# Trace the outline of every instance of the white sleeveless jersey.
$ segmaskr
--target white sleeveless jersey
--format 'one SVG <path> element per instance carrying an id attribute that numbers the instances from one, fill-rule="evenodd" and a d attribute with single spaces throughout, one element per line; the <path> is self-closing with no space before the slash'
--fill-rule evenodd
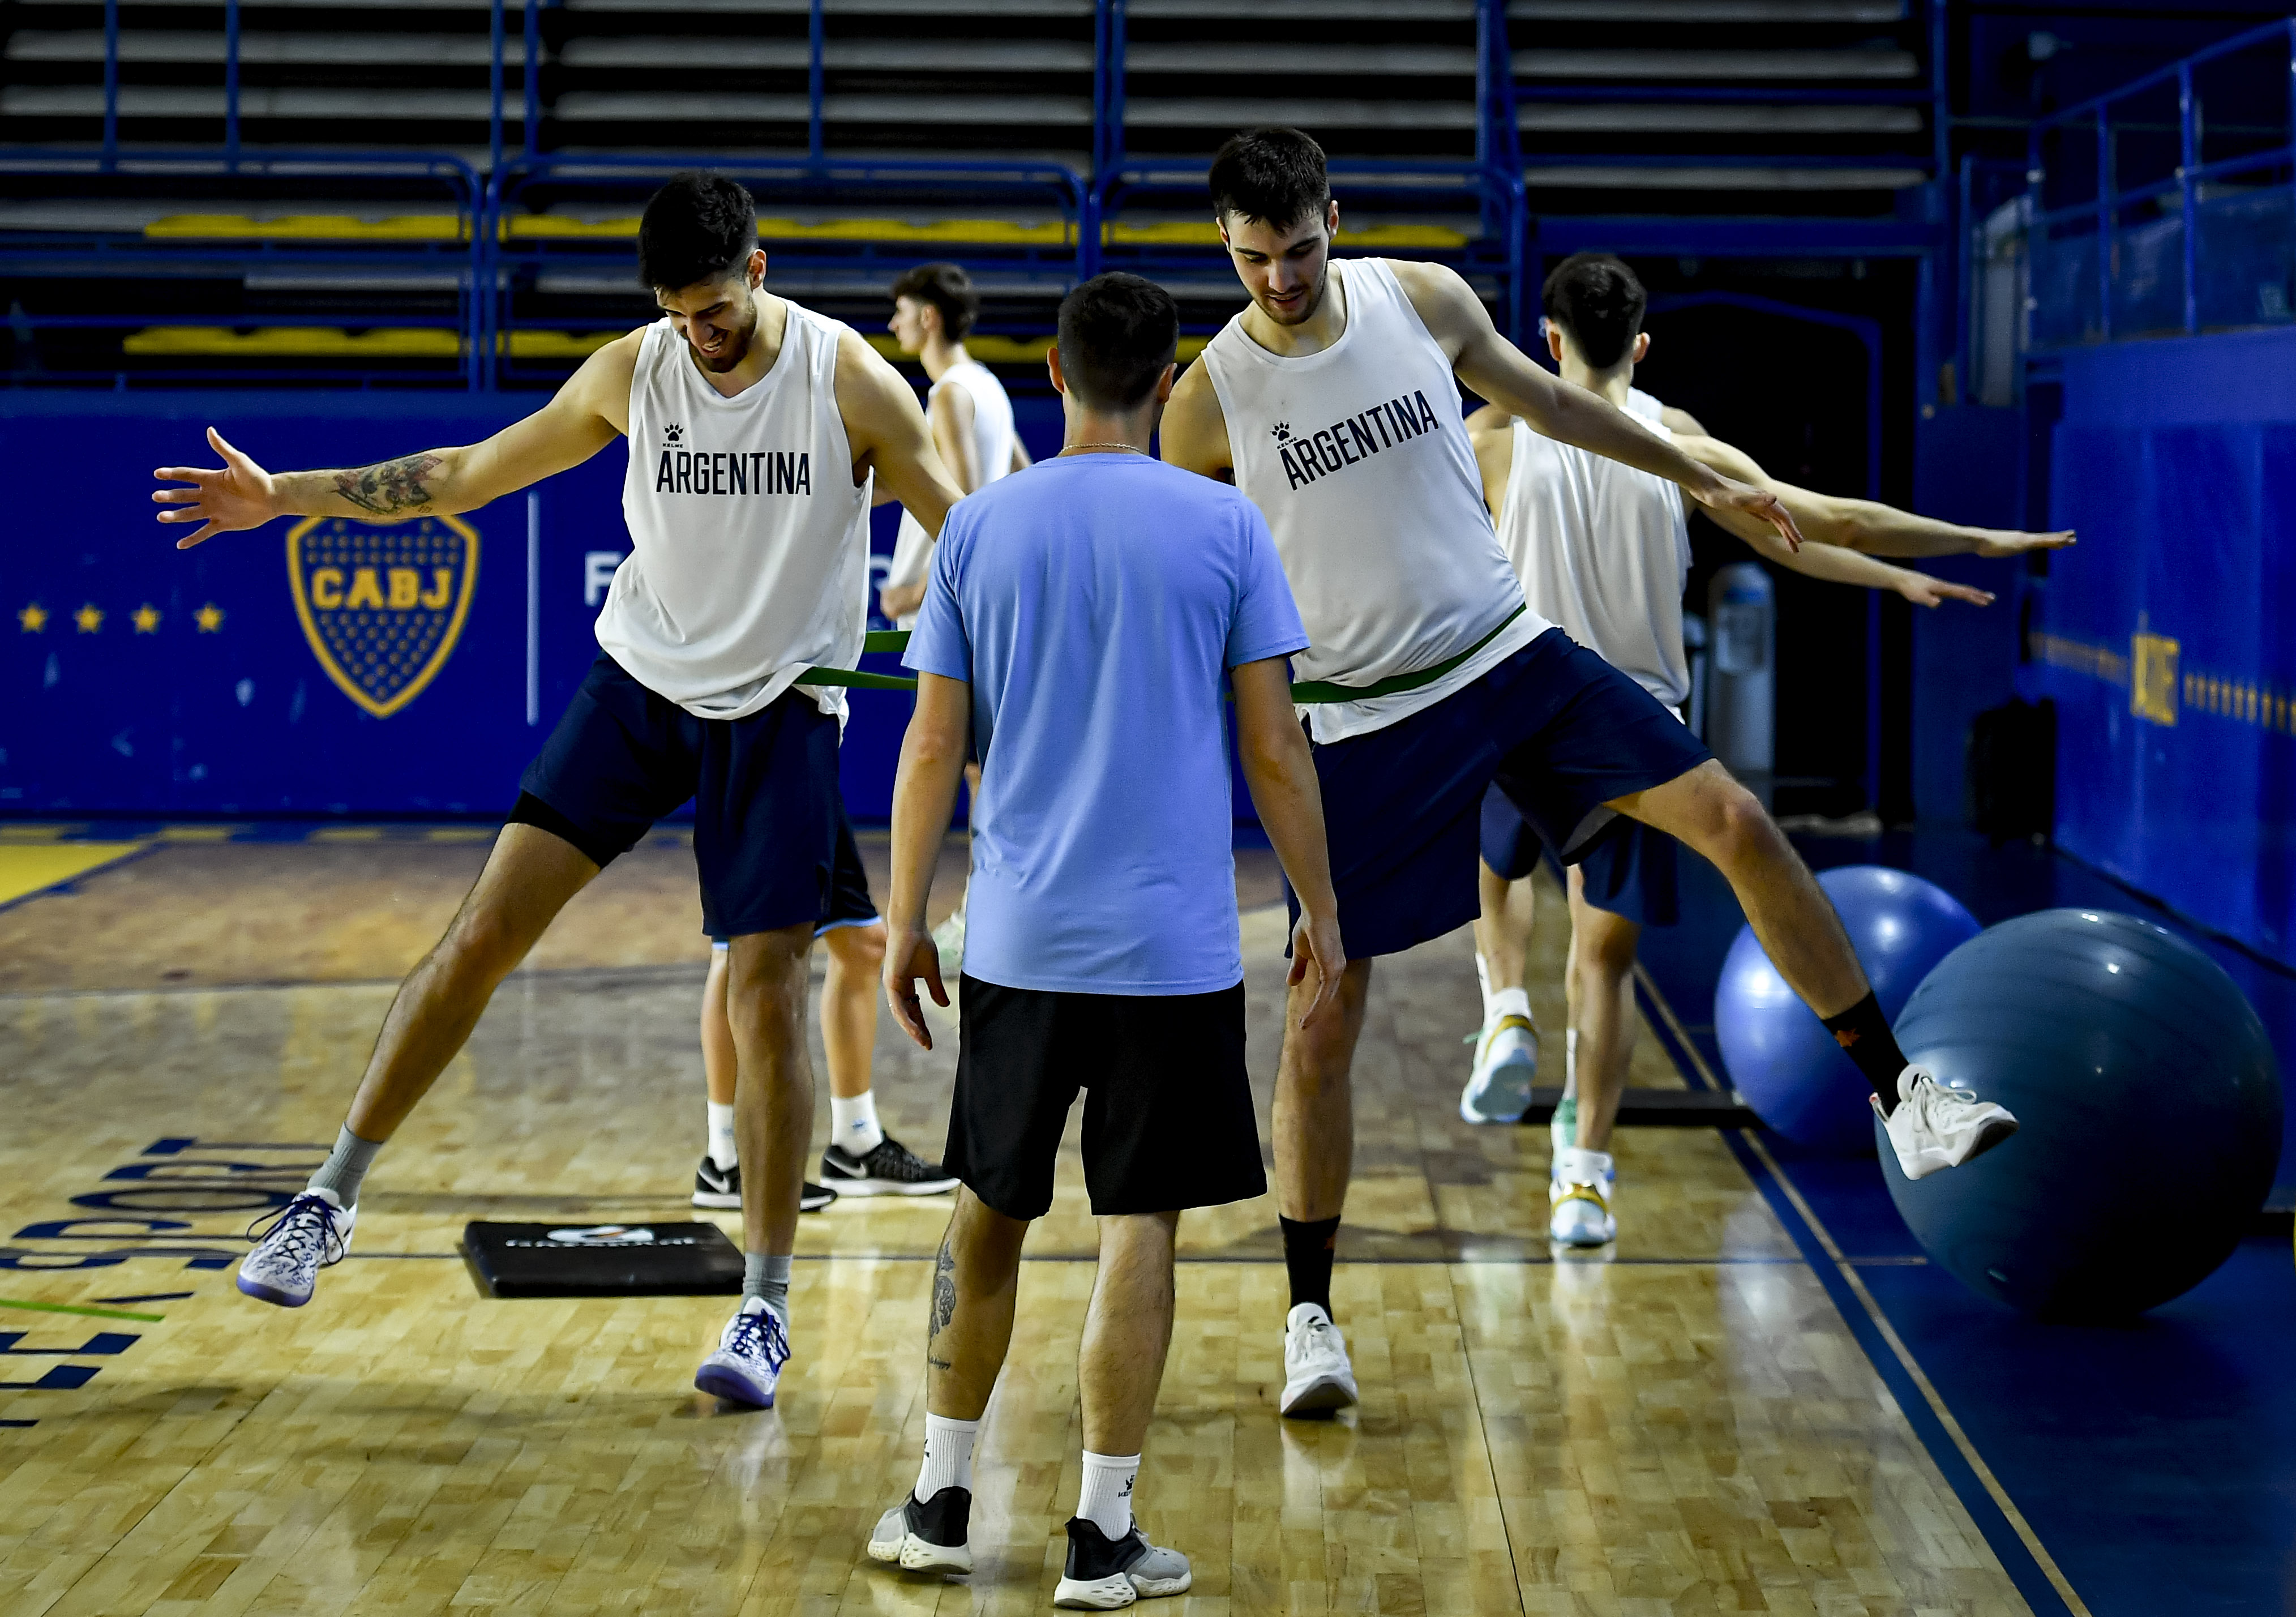
<path id="1" fill-rule="evenodd" d="M 1512 464 L 1496 528 L 1533 611 L 1549 617 L 1576 640 L 1633 678 L 1661 703 L 1678 711 L 1689 694 L 1690 678 L 1683 641 L 1681 603 L 1691 560 L 1685 507 L 1677 484 L 1540 435 L 1518 417 L 1513 422 Z M 1655 400 L 1649 413 L 1635 411 L 1653 432 L 1672 437 L 1656 417 Z"/>
<path id="2" fill-rule="evenodd" d="M 1239 315 L 1211 340 L 1201 357 L 1226 418 L 1237 488 L 1265 513 L 1312 646 L 1292 661 L 1296 677 L 1359 686 L 1435 665 L 1494 637 L 1456 670 L 1419 689 L 1372 701 L 1313 705 L 1307 710 L 1314 739 L 1324 743 L 1381 729 L 1455 693 L 1554 626 L 1529 611 L 1513 618 L 1525 599 L 1486 508 L 1450 364 L 1382 259 L 1332 260 L 1329 294 L 1344 297 L 1345 328 L 1332 346 L 1308 357 L 1278 357 L 1250 339 Z"/>
<path id="3" fill-rule="evenodd" d="M 853 485 L 851 450 L 834 391 L 836 353 L 843 325 L 790 302 L 782 348 L 767 374 L 730 399 L 710 386 L 667 318 L 645 331 L 631 386 L 624 515 L 635 548 L 617 570 L 595 626 L 598 644 L 639 683 L 701 718 L 733 719 L 758 712 L 791 686 L 808 665 L 854 667 L 861 652 L 866 615 L 868 483 Z M 844 694 L 837 687 L 805 687 L 823 712 L 845 713 Z"/>
<path id="4" fill-rule="evenodd" d="M 992 373 L 978 362 L 968 359 L 950 368 L 929 389 L 928 400 L 947 388 L 958 387 L 970 396 L 972 405 L 972 434 L 976 464 L 983 488 L 1004 476 L 1011 469 L 1014 429 L 1010 398 Z M 914 585 L 925 578 L 932 539 L 914 516 L 904 511 L 895 548 L 884 581 L 887 586 Z M 899 628 L 913 628 L 917 614 L 912 613 L 898 620 Z"/>

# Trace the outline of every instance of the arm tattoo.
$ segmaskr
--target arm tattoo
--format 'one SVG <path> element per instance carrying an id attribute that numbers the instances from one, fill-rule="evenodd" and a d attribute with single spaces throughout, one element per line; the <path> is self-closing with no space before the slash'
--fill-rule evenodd
<path id="1" fill-rule="evenodd" d="M 929 1362 L 932 1362 L 931 1357 L 931 1344 L 952 1321 L 956 1304 L 954 1258 L 948 1239 L 946 1235 L 936 1259 L 929 1340 Z"/>
<path id="2" fill-rule="evenodd" d="M 361 509 L 378 515 L 394 515 L 429 508 L 433 497 L 422 480 L 427 473 L 443 463 L 439 456 L 419 454 L 335 474 L 336 488 L 345 499 Z"/>

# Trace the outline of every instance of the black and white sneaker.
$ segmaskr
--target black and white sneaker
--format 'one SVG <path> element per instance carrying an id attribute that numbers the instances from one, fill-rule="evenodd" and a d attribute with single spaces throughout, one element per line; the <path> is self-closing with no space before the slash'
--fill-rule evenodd
<path id="1" fill-rule="evenodd" d="M 697 1170 L 692 1203 L 694 1207 L 717 1210 L 739 1210 L 742 1206 L 741 1169 L 738 1163 L 720 1170 L 706 1153 Z M 820 1211 L 837 1199 L 837 1191 L 811 1182 L 802 1184 L 800 1206 L 802 1212 Z"/>
<path id="2" fill-rule="evenodd" d="M 855 1196 L 916 1196 L 938 1194 L 953 1190 L 960 1181 L 938 1163 L 926 1162 L 887 1133 L 875 1148 L 857 1156 L 833 1144 L 825 1150 L 822 1165 L 824 1180 L 839 1194 Z"/>
<path id="3" fill-rule="evenodd" d="M 930 1501 L 920 1503 L 911 1492 L 902 1504 L 884 1513 L 866 1545 L 870 1558 L 913 1572 L 968 1573 L 973 1571 L 968 1539 L 971 1495 L 967 1489 L 954 1486 L 939 1489 Z"/>
<path id="4" fill-rule="evenodd" d="M 1060 1607 L 1109 1610 L 1128 1606 L 1142 1598 L 1174 1596 L 1189 1591 L 1193 1573 L 1187 1559 L 1177 1551 L 1154 1546 L 1136 1522 L 1130 1532 L 1119 1540 L 1110 1541 L 1095 1522 L 1074 1517 L 1065 1524 L 1070 1543 L 1062 1577 L 1055 1591 L 1054 1605 Z"/>

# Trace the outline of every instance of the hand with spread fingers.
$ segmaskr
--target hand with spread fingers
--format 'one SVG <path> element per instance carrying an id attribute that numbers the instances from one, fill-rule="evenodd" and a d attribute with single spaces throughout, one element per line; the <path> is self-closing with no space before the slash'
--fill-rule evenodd
<path id="1" fill-rule="evenodd" d="M 176 540 L 176 548 L 186 550 L 216 533 L 250 529 L 283 513 L 274 504 L 274 485 L 271 474 L 209 427 L 206 431 L 209 444 L 226 461 L 222 468 L 162 467 L 155 470 L 154 477 L 164 482 L 188 483 L 193 487 L 160 488 L 152 495 L 156 505 L 185 508 L 159 512 L 158 520 L 164 524 L 202 523 L 195 532 Z"/>

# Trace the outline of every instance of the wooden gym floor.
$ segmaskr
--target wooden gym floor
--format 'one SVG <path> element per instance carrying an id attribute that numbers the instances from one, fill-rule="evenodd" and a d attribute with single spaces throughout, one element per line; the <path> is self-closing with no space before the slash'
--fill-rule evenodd
<path id="1" fill-rule="evenodd" d="M 1071 1137 L 1054 1211 L 1033 1235 L 1013 1352 L 981 1440 L 971 1580 L 919 1581 L 866 1562 L 865 1534 L 913 1479 L 922 1428 L 922 1320 L 947 1202 L 844 1202 L 801 1224 L 792 1365 L 774 1412 L 722 1409 L 689 1384 L 729 1305 L 718 1298 L 504 1302 L 480 1297 L 455 1248 L 469 1219 L 683 1219 L 702 1129 L 695 1012 L 705 956 L 687 850 L 671 835 L 642 846 L 577 900 L 375 1168 L 354 1252 L 299 1312 L 255 1304 L 231 1285 L 251 1205 L 299 1186 L 336 1127 L 395 981 L 436 934 L 484 857 L 484 837 L 452 831 L 280 843 L 160 843 L 0 911 L 1 1135 L 0 1403 L 0 1609 L 13 1617 L 119 1613 L 1022 1612 L 1047 1609 L 1078 1481 L 1074 1355 L 1094 1245 Z M 1620 1136 L 1623 1239 L 1603 1261 L 1556 1261 L 1544 1238 L 1545 1130 L 1464 1127 L 1455 1111 L 1478 1002 L 1464 932 L 1382 964 L 1357 1068 L 1357 1170 L 1335 1289 L 1365 1400 L 1336 1422 L 1277 1419 L 1284 1284 L 1272 1198 L 1185 1219 L 1177 1334 L 1137 1501 L 1148 1530 L 1193 1557 L 1196 1586 L 1177 1613 L 1992 1613 L 2028 1610 L 1762 1197 L 1715 1134 L 1668 1129 Z M 1253 1070 L 1265 1109 L 1277 1048 L 1283 920 L 1267 855 L 1242 856 Z M 884 1024 L 875 1083 L 889 1127 L 929 1154 L 939 1147 L 955 1052 L 898 1045 Z M 1534 1001 L 1560 1079 L 1562 907 L 1547 891 Z M 1635 1082 L 1679 1082 L 1646 1035 Z"/>

